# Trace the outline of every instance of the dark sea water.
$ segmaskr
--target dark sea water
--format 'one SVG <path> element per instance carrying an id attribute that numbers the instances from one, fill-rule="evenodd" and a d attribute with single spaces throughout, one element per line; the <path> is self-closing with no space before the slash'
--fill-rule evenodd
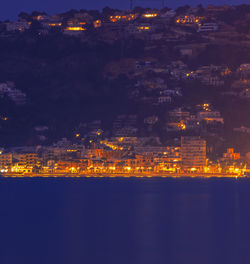
<path id="1" fill-rule="evenodd" d="M 107 179 L 0 179 L 0 264 L 173 264 L 237 264 L 250 263 L 250 180 L 243 179 Z"/>

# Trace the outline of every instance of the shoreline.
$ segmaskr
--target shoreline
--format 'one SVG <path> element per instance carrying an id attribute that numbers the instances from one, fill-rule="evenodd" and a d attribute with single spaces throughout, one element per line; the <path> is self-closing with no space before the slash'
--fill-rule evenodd
<path id="1" fill-rule="evenodd" d="M 234 174 L 226 173 L 155 173 L 150 173 L 96 173 L 37 173 L 15 174 L 14 173 L 8 174 L 2 174 L 1 177 L 4 178 L 246 178 L 249 176 L 243 175 Z"/>

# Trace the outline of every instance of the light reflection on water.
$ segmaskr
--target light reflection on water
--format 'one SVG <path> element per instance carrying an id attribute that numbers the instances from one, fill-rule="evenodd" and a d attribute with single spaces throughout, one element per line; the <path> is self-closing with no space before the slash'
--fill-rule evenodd
<path id="1" fill-rule="evenodd" d="M 1 206 L 0 227 L 0 264 L 30 263 L 47 264 L 76 264 L 80 263 L 95 264 L 104 263 L 135 264 L 198 263 L 208 264 L 225 263 L 250 263 L 250 181 L 246 179 L 135 179 L 1 179 L 0 184 L 0 202 Z"/>

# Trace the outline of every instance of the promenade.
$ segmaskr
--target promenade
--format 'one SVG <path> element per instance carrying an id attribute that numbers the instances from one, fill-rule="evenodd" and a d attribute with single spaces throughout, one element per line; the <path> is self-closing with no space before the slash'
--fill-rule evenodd
<path id="1" fill-rule="evenodd" d="M 14 173 L 8 173 L 0 175 L 4 178 L 243 178 L 247 176 L 243 175 L 228 173 L 166 173 L 148 172 L 143 173 L 26 173 L 22 174 Z"/>

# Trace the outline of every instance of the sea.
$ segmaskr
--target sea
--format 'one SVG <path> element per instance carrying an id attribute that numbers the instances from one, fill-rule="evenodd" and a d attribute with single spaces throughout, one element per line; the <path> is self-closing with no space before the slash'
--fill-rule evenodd
<path id="1" fill-rule="evenodd" d="M 51 178 L 10 179 L 2 178 L 0 182 L 0 264 L 190 264 L 250 264 L 250 179 L 206 179 L 194 178 L 186 179 L 178 178 L 174 179 L 158 178 L 143 179 L 133 178 L 99 178 L 73 178 L 69 179 Z"/>

